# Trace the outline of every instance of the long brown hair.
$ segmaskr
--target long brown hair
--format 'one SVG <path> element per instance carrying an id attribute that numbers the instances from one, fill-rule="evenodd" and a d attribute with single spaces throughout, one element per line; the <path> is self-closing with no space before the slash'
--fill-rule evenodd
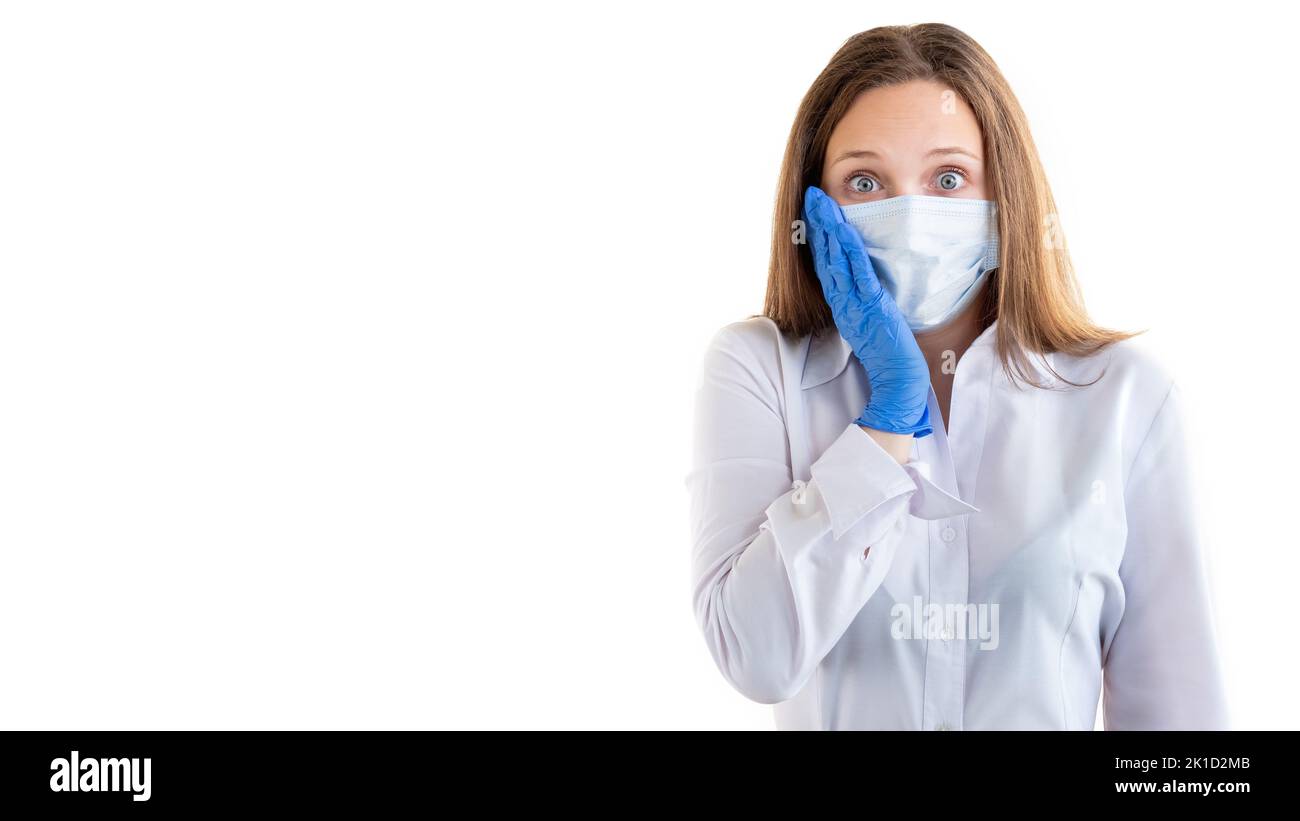
<path id="1" fill-rule="evenodd" d="M 1000 243 L 999 268 L 992 271 L 985 292 L 984 326 L 998 319 L 996 350 L 1009 377 L 1042 386 L 1025 352 L 1086 355 L 1134 334 L 1101 328 L 1091 321 L 1086 313 L 1060 229 L 1056 208 L 1022 109 L 992 58 L 970 36 L 946 24 L 878 27 L 853 36 L 838 50 L 803 98 L 790 133 L 783 160 L 774 216 L 770 264 L 764 311 L 784 333 L 801 336 L 834 328 L 807 245 L 793 239 L 806 187 L 818 184 L 831 132 L 861 92 L 915 80 L 938 80 L 963 97 L 974 113 L 982 131 L 990 199 L 996 202 Z"/>

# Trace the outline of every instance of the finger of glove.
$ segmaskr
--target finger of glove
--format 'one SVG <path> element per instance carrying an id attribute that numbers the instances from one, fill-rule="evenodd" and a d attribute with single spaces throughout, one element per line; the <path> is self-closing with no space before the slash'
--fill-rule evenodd
<path id="1" fill-rule="evenodd" d="M 836 241 L 848 262 L 855 289 L 864 302 L 873 303 L 884 294 L 884 290 L 875 272 L 861 236 L 855 227 L 846 223 L 836 226 Z"/>
<path id="2" fill-rule="evenodd" d="M 834 310 L 852 294 L 855 288 L 848 262 L 839 251 L 829 230 L 835 224 L 829 221 L 825 203 L 830 199 L 818 189 L 810 187 L 806 196 L 804 214 L 808 239 L 813 258 L 815 270 L 829 304 Z"/>
<path id="3" fill-rule="evenodd" d="M 813 230 L 820 234 L 819 240 L 825 247 L 817 272 L 833 308 L 837 305 L 858 300 L 850 266 L 833 233 L 815 227 Z"/>
<path id="4" fill-rule="evenodd" d="M 838 204 L 821 189 L 815 186 L 810 186 L 805 190 L 804 199 L 804 213 L 825 230 L 832 230 L 833 226 L 844 222 L 843 214 Z"/>
<path id="5" fill-rule="evenodd" d="M 865 247 L 853 226 L 845 224 L 842 231 L 841 251 L 850 262 L 850 269 L 854 278 L 854 294 L 856 299 L 881 322 L 892 328 L 898 328 L 910 335 L 907 321 L 888 290 L 884 288 L 876 274 L 868 256 Z"/>

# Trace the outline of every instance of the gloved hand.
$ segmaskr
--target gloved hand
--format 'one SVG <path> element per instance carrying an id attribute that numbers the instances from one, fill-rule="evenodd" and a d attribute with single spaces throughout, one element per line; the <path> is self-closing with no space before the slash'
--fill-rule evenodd
<path id="1" fill-rule="evenodd" d="M 867 406 L 856 421 L 860 425 L 877 430 L 923 437 L 932 432 L 928 410 L 929 368 L 902 312 L 877 278 L 858 230 L 846 222 L 838 204 L 818 187 L 809 187 L 805 193 L 804 217 L 815 269 L 838 330 L 864 366 L 871 389 Z"/>

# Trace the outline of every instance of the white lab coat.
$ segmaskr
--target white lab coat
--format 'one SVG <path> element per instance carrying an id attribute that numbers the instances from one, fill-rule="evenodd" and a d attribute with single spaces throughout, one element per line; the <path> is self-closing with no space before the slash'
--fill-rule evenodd
<path id="1" fill-rule="evenodd" d="M 755 318 L 725 326 L 707 349 L 698 387 L 693 465 L 689 475 L 694 610 L 709 650 L 724 678 L 749 699 L 773 704 L 780 729 L 1092 729 L 1101 692 L 1106 729 L 1225 729 L 1228 719 L 1215 643 L 1214 623 L 1187 472 L 1177 391 L 1168 375 L 1132 340 L 1115 344 L 1093 357 L 1034 357 L 1041 374 L 1044 358 L 1072 382 L 1102 378 L 1091 387 L 1017 388 L 1006 376 L 995 352 L 995 323 L 961 357 L 954 376 L 949 434 L 930 391 L 933 435 L 914 440 L 912 460 L 901 466 L 853 423 L 870 394 L 865 372 L 838 333 L 786 340 L 768 318 Z"/>

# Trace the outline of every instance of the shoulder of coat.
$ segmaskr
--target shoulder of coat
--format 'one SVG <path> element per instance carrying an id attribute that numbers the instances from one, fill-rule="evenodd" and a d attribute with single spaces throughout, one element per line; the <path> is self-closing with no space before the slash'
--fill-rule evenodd
<path id="1" fill-rule="evenodd" d="M 1165 395 L 1173 384 L 1174 377 L 1152 340 L 1140 335 L 1111 343 L 1091 355 L 1079 356 L 1058 353 L 1052 356 L 1054 365 L 1060 374 L 1074 382 L 1088 382 L 1100 376 L 1096 384 L 1133 390 L 1150 395 L 1157 400 Z"/>
<path id="2" fill-rule="evenodd" d="M 773 320 L 765 316 L 755 316 L 732 322 L 722 327 L 715 336 L 714 344 L 725 344 L 733 347 L 738 346 L 747 352 L 760 358 L 779 357 L 782 340 L 782 334 Z"/>

